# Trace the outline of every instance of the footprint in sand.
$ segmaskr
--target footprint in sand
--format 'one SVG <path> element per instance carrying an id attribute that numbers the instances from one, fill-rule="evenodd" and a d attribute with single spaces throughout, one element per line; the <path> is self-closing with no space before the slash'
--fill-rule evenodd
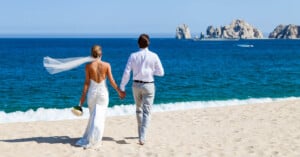
<path id="1" fill-rule="evenodd" d="M 273 150 L 272 155 L 278 155 L 280 153 L 278 151 L 274 151 Z"/>
<path id="2" fill-rule="evenodd" d="M 255 146 L 250 146 L 246 147 L 246 148 L 249 153 L 254 153 L 254 149 L 253 151 L 254 147 Z"/>
<path id="3" fill-rule="evenodd" d="M 241 131 L 237 130 L 234 130 L 234 133 L 239 133 Z"/>
<path id="4" fill-rule="evenodd" d="M 237 142 L 241 142 L 243 140 L 240 138 L 238 138 L 233 141 Z"/>

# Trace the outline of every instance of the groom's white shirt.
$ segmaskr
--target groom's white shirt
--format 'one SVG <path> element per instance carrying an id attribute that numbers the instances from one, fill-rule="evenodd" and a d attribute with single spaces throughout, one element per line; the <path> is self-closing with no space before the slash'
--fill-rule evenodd
<path id="1" fill-rule="evenodd" d="M 121 91 L 125 91 L 125 87 L 127 84 L 130 78 L 130 72 L 133 71 L 133 80 L 136 80 L 146 82 L 153 82 L 154 80 L 154 76 L 163 76 L 164 74 L 164 70 L 162 66 L 161 62 L 157 54 L 153 52 L 151 52 L 148 48 L 144 48 L 137 52 L 131 54 L 126 65 L 123 75 L 120 87 Z"/>

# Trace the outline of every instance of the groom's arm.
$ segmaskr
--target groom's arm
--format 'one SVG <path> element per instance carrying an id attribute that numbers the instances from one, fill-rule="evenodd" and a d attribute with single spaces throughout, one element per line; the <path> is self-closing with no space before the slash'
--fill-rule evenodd
<path id="1" fill-rule="evenodd" d="M 164 69 L 160 60 L 158 56 L 156 54 L 156 60 L 155 64 L 154 75 L 159 76 L 164 76 Z"/>
<path id="2" fill-rule="evenodd" d="M 132 56 L 130 56 L 127 62 L 123 75 L 122 80 L 120 86 L 121 91 L 125 91 L 125 87 L 129 81 L 130 77 L 130 73 L 132 68 Z"/>

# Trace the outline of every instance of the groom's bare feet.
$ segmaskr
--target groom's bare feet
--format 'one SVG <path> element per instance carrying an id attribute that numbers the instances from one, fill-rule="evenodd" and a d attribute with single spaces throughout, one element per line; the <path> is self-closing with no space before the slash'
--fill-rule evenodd
<path id="1" fill-rule="evenodd" d="M 146 143 L 142 141 L 139 141 L 140 146 L 141 145 L 144 145 Z"/>

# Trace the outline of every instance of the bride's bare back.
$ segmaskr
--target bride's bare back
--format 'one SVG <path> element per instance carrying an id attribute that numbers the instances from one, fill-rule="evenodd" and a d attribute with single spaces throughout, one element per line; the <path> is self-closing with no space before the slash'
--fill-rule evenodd
<path id="1" fill-rule="evenodd" d="M 88 78 L 93 80 L 98 83 L 102 82 L 104 80 L 108 77 L 109 77 L 110 82 L 115 82 L 110 80 L 113 79 L 111 75 L 110 68 L 110 67 L 109 63 L 104 62 L 100 61 L 95 61 L 91 63 L 86 65 L 86 74 Z"/>

